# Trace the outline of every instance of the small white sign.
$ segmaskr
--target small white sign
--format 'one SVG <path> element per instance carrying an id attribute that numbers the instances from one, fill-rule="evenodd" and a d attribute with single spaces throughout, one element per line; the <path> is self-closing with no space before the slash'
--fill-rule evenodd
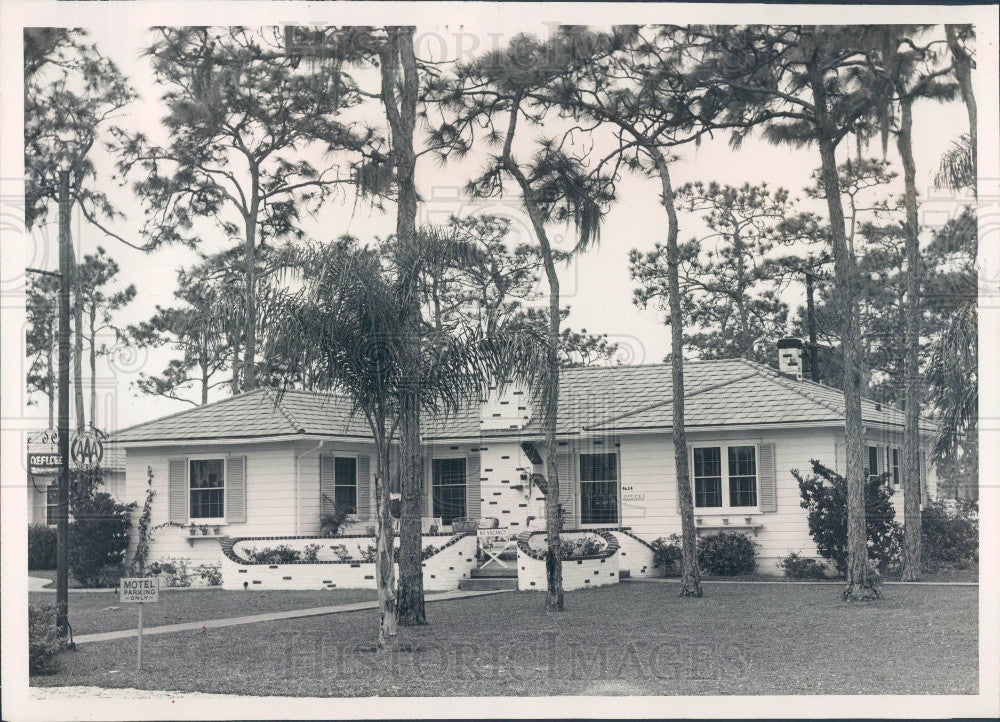
<path id="1" fill-rule="evenodd" d="M 141 578 L 123 578 L 120 580 L 119 595 L 119 601 L 122 603 L 154 603 L 158 602 L 158 579 L 155 577 L 145 577 Z"/>

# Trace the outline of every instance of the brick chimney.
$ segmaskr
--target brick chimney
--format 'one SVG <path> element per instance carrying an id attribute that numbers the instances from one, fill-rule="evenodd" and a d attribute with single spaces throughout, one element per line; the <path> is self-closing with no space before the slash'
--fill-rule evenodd
<path id="1" fill-rule="evenodd" d="M 800 339 L 792 337 L 784 337 L 777 342 L 778 356 L 778 368 L 781 375 L 796 380 L 801 380 L 803 376 L 803 354 L 804 344 Z"/>

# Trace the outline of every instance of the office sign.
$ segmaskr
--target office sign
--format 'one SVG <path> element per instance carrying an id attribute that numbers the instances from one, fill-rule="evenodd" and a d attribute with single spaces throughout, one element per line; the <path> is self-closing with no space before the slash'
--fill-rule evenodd
<path id="1" fill-rule="evenodd" d="M 61 456 L 56 452 L 29 452 L 27 455 L 27 467 L 29 475 L 40 476 L 58 476 L 61 464 Z"/>

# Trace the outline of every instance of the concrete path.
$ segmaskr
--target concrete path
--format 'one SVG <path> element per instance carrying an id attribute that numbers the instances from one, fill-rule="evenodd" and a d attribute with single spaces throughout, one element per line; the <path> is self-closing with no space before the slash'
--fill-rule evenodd
<path id="1" fill-rule="evenodd" d="M 29 575 L 28 580 L 28 592 L 51 591 L 55 592 L 55 589 L 46 589 L 47 585 L 53 583 L 49 579 L 42 577 L 34 577 Z"/>
<path id="2" fill-rule="evenodd" d="M 205 629 L 316 616 L 374 609 L 378 607 L 378 601 L 366 601 L 346 604 L 243 616 L 239 617 L 192 622 L 144 628 L 143 636 L 173 633 Z M 74 636 L 73 642 L 79 644 L 106 641 L 133 637 L 137 636 L 137 629 L 128 629 L 109 632 L 80 635 Z M 442 601 L 469 598 L 504 593 L 509 590 L 485 590 L 483 591 L 454 591 L 429 594 L 424 598 L 426 602 Z"/>

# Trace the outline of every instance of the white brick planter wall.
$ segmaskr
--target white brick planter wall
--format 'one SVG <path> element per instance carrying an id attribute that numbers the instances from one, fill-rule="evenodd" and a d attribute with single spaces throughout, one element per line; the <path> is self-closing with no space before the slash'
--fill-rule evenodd
<path id="1" fill-rule="evenodd" d="M 357 559 L 357 552 L 376 541 L 371 537 L 300 537 L 239 538 L 223 543 L 222 569 L 223 589 L 255 589 L 288 590 L 348 588 L 362 588 L 375 589 L 375 562 L 333 561 L 329 547 L 344 545 Z M 425 590 L 441 591 L 457 589 L 460 579 L 469 577 L 471 569 L 476 566 L 476 535 L 436 535 L 423 537 L 424 546 L 444 547 L 423 562 Z M 300 550 L 310 544 L 320 544 L 319 562 L 297 562 L 282 564 L 250 563 L 239 552 L 254 548 L 276 547 L 284 544 Z"/>
<path id="2" fill-rule="evenodd" d="M 568 538 L 596 534 L 604 538 L 608 545 L 603 553 L 576 559 L 564 559 L 562 564 L 563 578 L 563 587 L 565 591 L 615 584 L 619 581 L 619 567 L 618 544 L 613 535 L 603 532 L 590 532 L 565 533 L 561 537 Z M 518 546 L 518 591 L 544 591 L 547 587 L 544 553 L 538 547 L 536 540 L 544 537 L 544 531 L 520 535 Z"/>

